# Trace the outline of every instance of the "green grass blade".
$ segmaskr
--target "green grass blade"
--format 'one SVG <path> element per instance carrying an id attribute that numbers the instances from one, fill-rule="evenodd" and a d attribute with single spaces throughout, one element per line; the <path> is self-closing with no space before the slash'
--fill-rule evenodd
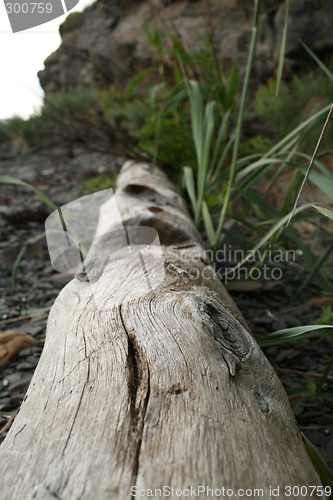
<path id="1" fill-rule="evenodd" d="M 288 214 L 278 220 L 278 221 L 264 236 L 253 248 L 252 251 L 255 252 L 261 248 L 277 231 L 281 230 L 284 225 L 289 218 L 290 214 Z M 238 264 L 230 270 L 234 272 L 239 268 L 251 258 L 251 252 L 249 252 L 247 256 Z M 296 209 L 295 213 L 298 213 L 312 206 L 311 202 L 301 206 Z"/>
<path id="2" fill-rule="evenodd" d="M 193 173 L 193 169 L 189 166 L 185 166 L 184 168 L 183 166 L 184 176 L 184 181 L 186 189 L 192 205 L 194 213 L 195 212 L 196 212 L 197 203 L 195 190 L 195 186 Z"/>
<path id="3" fill-rule="evenodd" d="M 133 77 L 130 81 L 125 92 L 123 97 L 125 101 L 129 99 L 132 95 L 135 88 L 140 82 L 153 73 L 157 73 L 158 72 L 158 68 L 154 67 L 150 67 L 142 70 Z"/>
<path id="4" fill-rule="evenodd" d="M 265 157 L 271 156 L 277 152 L 282 150 L 290 140 L 297 138 L 302 132 L 315 122 L 326 118 L 328 112 L 332 106 L 329 104 L 323 108 L 306 120 L 304 121 L 292 131 L 288 134 L 269 150 L 264 156 Z"/>
<path id="5" fill-rule="evenodd" d="M 260 7 L 260 0 L 254 0 L 254 12 L 250 45 L 242 92 L 238 117 L 231 163 L 229 177 L 226 194 L 222 207 L 219 219 L 214 246 L 216 247 L 222 231 L 229 204 L 231 193 L 233 187 L 237 161 L 238 157 L 244 118 L 246 101 L 248 92 L 251 72 L 257 43 Z"/>
<path id="6" fill-rule="evenodd" d="M 305 448 L 315 468 L 318 473 L 324 484 L 333 488 L 333 473 L 329 466 L 313 444 L 306 437 L 302 432 L 301 434 Z"/>
<path id="7" fill-rule="evenodd" d="M 2 184 L 15 185 L 28 188 L 29 189 L 33 191 L 43 203 L 53 210 L 57 210 L 58 208 L 52 201 L 37 188 L 34 186 L 22 180 L 13 177 L 7 176 L 0 176 L 0 183 Z"/>
<path id="8" fill-rule="evenodd" d="M 26 310 L 22 311 L 21 315 L 24 316 L 24 315 L 28 315 L 30 316 L 42 314 L 50 311 L 50 310 L 52 306 L 50 306 L 52 305 L 38 308 L 33 308 Z"/>
<path id="9" fill-rule="evenodd" d="M 260 178 L 266 169 L 271 166 L 279 164 L 284 162 L 284 160 L 278 157 L 272 157 L 266 158 L 264 157 L 250 164 L 246 167 L 241 170 L 236 176 L 236 183 L 239 183 L 246 179 L 249 175 L 256 171 L 257 172 L 259 171 Z"/>
<path id="10" fill-rule="evenodd" d="M 333 368 L 333 356 L 332 356 L 327 366 L 326 367 L 324 372 L 322 378 L 321 378 L 316 390 L 317 394 L 319 395 L 323 388 L 331 371 Z"/>
<path id="11" fill-rule="evenodd" d="M 319 172 L 315 170 L 311 170 L 308 176 L 309 180 L 312 182 L 327 195 L 332 198 L 333 194 L 333 175 L 327 176 L 323 175 Z M 305 167 L 298 164 L 295 164 L 296 168 L 303 174 L 305 175 L 306 173 L 306 169 Z"/>
<path id="12" fill-rule="evenodd" d="M 319 137 L 311 159 L 306 171 L 304 178 L 297 195 L 294 204 L 289 220 L 287 222 L 287 227 L 293 217 L 293 216 L 301 194 L 309 176 L 311 175 L 313 165 L 316 157 L 323 137 L 330 120 L 333 113 L 333 103 L 332 103 Z M 331 189 L 331 194 L 333 191 Z"/>
<path id="13" fill-rule="evenodd" d="M 325 335 L 333 338 L 333 332 L 330 331 L 333 330 L 333 325 L 305 325 L 303 326 L 290 328 L 279 330 L 267 335 L 264 339 L 260 339 L 259 342 L 260 346 L 269 346 L 276 345 L 292 341 L 308 338 Z"/>
<path id="14" fill-rule="evenodd" d="M 285 15 L 284 27 L 283 32 L 280 51 L 278 68 L 277 75 L 276 83 L 275 96 L 278 97 L 280 87 L 282 79 L 284 61 L 286 44 L 287 39 L 288 25 L 289 14 L 290 4 L 290 0 L 286 0 Z"/>
<path id="15" fill-rule="evenodd" d="M 281 208 L 281 215 L 284 215 L 287 211 L 292 201 L 293 196 L 296 190 L 299 183 L 299 173 L 298 171 L 294 171 L 292 175 L 291 181 L 290 181 L 286 195 Z"/>
<path id="16" fill-rule="evenodd" d="M 221 170 L 230 151 L 233 146 L 234 138 L 234 136 L 231 136 L 224 148 L 216 167 L 214 176 L 214 180 L 218 178 L 221 172 Z"/>
<path id="17" fill-rule="evenodd" d="M 310 273 L 306 278 L 298 290 L 298 293 L 302 291 L 312 280 L 313 278 L 318 276 L 319 272 L 319 271 L 330 256 L 333 250 L 333 242 L 332 242 L 325 251 L 321 257 L 320 257 L 312 268 Z"/>
<path id="18" fill-rule="evenodd" d="M 224 154 L 224 152 L 227 146 L 224 147 L 222 154 L 221 153 L 221 147 L 227 131 L 227 126 L 230 116 L 230 112 L 226 112 L 224 116 L 221 123 L 218 133 L 217 141 L 216 142 L 209 172 L 209 177 L 212 177 L 213 171 L 215 171 L 217 175 L 220 169 L 221 159 Z M 218 156 L 220 157 L 218 162 L 216 166 Z M 221 162 L 223 163 L 223 158 Z"/>
<path id="19" fill-rule="evenodd" d="M 205 228 L 209 241 L 211 245 L 214 243 L 215 239 L 215 232 L 213 226 L 212 220 L 206 202 L 204 201 L 202 206 L 204 225 L 205 223 Z"/>
<path id="20" fill-rule="evenodd" d="M 15 288 L 16 279 L 17 271 L 18 269 L 21 261 L 28 247 L 29 242 L 26 242 L 22 247 L 14 262 L 12 267 L 11 278 L 10 295 L 14 294 Z"/>
<path id="21" fill-rule="evenodd" d="M 203 148 L 202 146 L 203 134 L 204 119 L 203 102 L 202 96 L 198 82 L 190 80 L 189 85 L 189 95 L 191 107 L 191 119 L 193 139 L 195 147 L 198 166 L 201 162 L 201 156 Z"/>
<path id="22" fill-rule="evenodd" d="M 209 160 L 209 155 L 211 148 L 212 139 L 214 130 L 214 113 L 215 103 L 216 102 L 212 101 L 207 104 L 205 112 L 205 116 L 204 129 L 203 128 L 204 135 L 203 139 L 201 143 L 202 151 L 200 151 L 200 162 L 198 165 L 198 185 L 197 183 L 198 201 L 197 199 L 198 207 L 197 209 L 198 213 L 198 218 L 197 222 L 199 223 L 201 211 L 202 211 L 202 204 L 204 196 L 206 184 L 208 183 L 207 175 Z"/>
<path id="23" fill-rule="evenodd" d="M 325 216 L 331 219 L 333 219 L 333 210 L 332 210 L 322 207 L 314 205 L 311 206 L 316 209 L 319 212 Z"/>
<path id="24" fill-rule="evenodd" d="M 306 44 L 300 39 L 299 38 L 299 42 L 306 51 L 310 56 L 317 64 L 320 68 L 326 75 L 333 84 L 333 76 L 332 72 L 328 69 L 326 65 L 322 63 L 322 62 Z"/>
<path id="25" fill-rule="evenodd" d="M 0 183 L 5 184 L 12 185 L 16 185 L 21 187 L 25 187 L 33 191 L 42 202 L 46 205 L 53 210 L 58 211 L 60 217 L 61 209 L 56 206 L 53 202 L 36 187 L 20 179 L 8 176 L 0 176 Z M 70 221 L 65 221 L 66 225 L 66 229 L 72 237 L 76 243 L 80 241 L 70 224 Z M 82 245 L 82 249 L 85 255 L 87 250 Z M 14 265 L 15 268 L 15 262 Z M 16 275 L 16 270 L 15 273 Z"/>

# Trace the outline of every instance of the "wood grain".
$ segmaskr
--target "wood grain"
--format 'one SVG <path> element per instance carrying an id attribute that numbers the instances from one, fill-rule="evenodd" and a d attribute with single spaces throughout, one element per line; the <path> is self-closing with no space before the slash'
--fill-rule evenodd
<path id="1" fill-rule="evenodd" d="M 211 268 L 205 257 L 201 240 L 188 215 L 184 202 L 162 172 L 147 165 L 128 162 L 122 169 L 115 194 L 124 225 L 147 225 L 156 228 L 163 245 L 165 272 L 164 280 L 156 287 L 143 293 L 139 285 L 141 269 L 132 254 L 107 266 L 99 279 L 105 293 L 97 304 L 84 283 L 75 278 L 61 291 L 49 315 L 45 347 L 20 412 L 0 450 L 0 478 L 2 499 L 130 499 L 132 485 L 145 490 L 165 487 L 186 488 L 204 485 L 210 488 L 233 488 L 235 499 L 242 498 L 239 489 L 263 488 L 265 498 L 270 499 L 269 487 L 292 485 L 320 485 L 319 479 L 306 453 L 286 395 L 274 371 L 256 343 L 239 311 L 218 279 L 204 277 Z M 192 269 L 198 269 L 198 276 L 191 278 Z M 200 498 L 218 498 L 204 493 Z M 322 498 L 309 493 L 305 498 Z M 257 498 L 254 492 L 246 498 Z M 154 273 L 154 260 L 149 272 Z M 141 498 L 149 498 L 147 491 Z M 112 230 L 111 220 L 107 229 Z"/>

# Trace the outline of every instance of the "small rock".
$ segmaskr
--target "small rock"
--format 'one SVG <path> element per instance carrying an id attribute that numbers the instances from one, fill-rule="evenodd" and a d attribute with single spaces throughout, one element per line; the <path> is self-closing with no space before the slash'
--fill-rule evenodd
<path id="1" fill-rule="evenodd" d="M 11 385 L 10 389 L 12 393 L 16 391 L 25 391 L 30 383 L 31 381 L 32 375 L 30 374 L 21 379 L 20 381 Z"/>
<path id="2" fill-rule="evenodd" d="M 31 370 L 35 368 L 36 364 L 34 363 L 27 362 L 23 362 L 17 365 L 17 369 L 21 371 L 27 370 Z"/>
<path id="3" fill-rule="evenodd" d="M 23 400 L 23 396 L 17 395 L 15 395 L 10 398 L 10 403 L 13 407 L 17 407 L 21 405 Z"/>
<path id="4" fill-rule="evenodd" d="M 293 358 L 295 355 L 295 350 L 293 349 L 285 349 L 280 352 L 281 353 L 277 356 L 276 361 L 278 363 L 279 363 L 284 360 L 287 359 Z"/>
<path id="5" fill-rule="evenodd" d="M 15 372 L 8 375 L 5 378 L 7 385 L 8 386 L 10 391 L 10 387 L 14 384 L 21 381 L 23 377 L 21 376 L 23 375 L 16 371 Z M 3 394 L 9 395 L 9 392 L 7 391 L 7 394 L 5 394 L 6 392 L 6 391 L 2 391 L 4 392 L 1 392 L 0 397 L 1 398 Z"/>
<path id="6" fill-rule="evenodd" d="M 11 400 L 11 398 L 7 397 L 5 398 L 1 398 L 0 401 L 0 411 L 8 411 L 12 409 Z"/>

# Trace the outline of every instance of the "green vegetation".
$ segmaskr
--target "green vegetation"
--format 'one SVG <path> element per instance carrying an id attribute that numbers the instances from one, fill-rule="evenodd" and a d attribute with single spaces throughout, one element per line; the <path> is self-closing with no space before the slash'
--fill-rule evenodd
<path id="1" fill-rule="evenodd" d="M 99 175 L 101 176 L 94 177 L 87 180 L 79 186 L 79 192 L 82 193 L 92 192 L 111 188 L 114 188 L 116 183 L 116 178 L 111 178 L 110 176 L 104 175 Z"/>
<path id="2" fill-rule="evenodd" d="M 96 94 L 96 90 L 82 90 L 81 92 L 59 93 L 49 96 L 45 100 L 42 109 L 27 120 L 16 117 L 0 122 L 0 131 L 3 142 L 7 140 L 13 141 L 19 137 L 27 146 L 38 147 L 56 140 L 60 139 L 67 143 L 82 142 L 86 140 L 100 140 L 103 134 L 99 129 L 98 115 L 94 107 Z"/>
<path id="3" fill-rule="evenodd" d="M 186 52 L 175 36 L 165 31 L 150 32 L 146 30 L 147 37 L 157 52 L 160 62 L 157 67 L 145 69 L 133 78 L 124 94 L 120 94 L 114 87 L 100 92 L 97 99 L 99 106 L 103 109 L 105 118 L 117 129 L 127 128 L 136 144 L 135 155 L 143 156 L 153 163 L 164 167 L 173 178 L 181 184 L 182 165 L 192 165 L 197 171 L 197 166 L 193 165 L 197 152 L 189 125 L 192 119 L 191 106 L 188 97 L 188 83 L 192 78 L 197 84 L 204 105 L 211 101 L 212 114 L 217 117 L 228 115 L 235 111 L 235 101 L 238 89 L 238 72 L 235 64 L 227 74 L 224 70 L 222 63 L 215 63 L 211 56 L 212 49 L 209 43 L 203 39 L 200 52 Z M 226 143 L 226 136 L 222 135 L 218 147 L 220 151 Z M 214 134 L 211 138 L 211 146 L 214 147 L 218 139 Z"/>
<path id="4" fill-rule="evenodd" d="M 332 84 L 325 74 L 316 67 L 312 67 L 309 71 L 305 72 L 301 75 L 293 75 L 291 82 L 282 84 L 278 98 L 275 97 L 276 80 L 272 78 L 264 85 L 260 85 L 255 97 L 254 106 L 255 116 L 260 119 L 262 129 L 272 142 L 279 140 L 309 117 L 333 101 L 333 89 Z M 310 142 L 308 137 L 302 144 L 302 149 L 310 153 L 312 151 L 319 134 L 318 129 L 311 131 Z M 333 134 L 333 130 L 329 129 L 323 143 L 323 148 L 328 147 L 332 144 Z M 329 63 L 328 68 L 333 70 L 333 65 Z"/>

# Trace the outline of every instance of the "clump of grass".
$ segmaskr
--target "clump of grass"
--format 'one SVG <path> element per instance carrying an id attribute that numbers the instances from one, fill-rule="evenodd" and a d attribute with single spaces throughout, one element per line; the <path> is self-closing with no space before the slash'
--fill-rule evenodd
<path id="1" fill-rule="evenodd" d="M 266 84 L 261 84 L 256 93 L 254 104 L 254 110 L 256 115 L 262 123 L 260 128 L 265 131 L 265 135 L 269 137 L 274 141 L 278 141 L 285 135 L 290 132 L 305 120 L 333 101 L 333 89 L 332 84 L 325 74 L 317 67 L 312 65 L 311 68 L 299 75 L 294 75 L 289 83 L 285 82 L 281 85 L 278 99 L 275 95 L 276 82 L 275 78 L 271 78 Z M 307 152 L 311 151 L 320 131 L 319 127 L 312 130 L 309 143 L 309 136 L 303 144 L 303 150 Z M 323 142 L 323 148 L 331 146 L 333 138 L 333 129 L 328 132 Z M 329 70 L 333 70 L 333 60 L 327 66 Z"/>
<path id="2" fill-rule="evenodd" d="M 107 119 L 116 127 L 126 126 L 137 143 L 136 153 L 143 154 L 153 163 L 164 167 L 177 182 L 181 176 L 180 165 L 190 165 L 197 173 L 196 156 L 196 148 L 189 125 L 191 121 L 191 110 L 182 70 L 186 72 L 188 79 L 192 78 L 197 81 L 204 101 L 214 101 L 217 109 L 213 111 L 218 116 L 225 113 L 232 113 L 235 109 L 235 100 L 238 89 L 238 74 L 236 64 L 227 73 L 221 61 L 217 63 L 213 61 L 211 55 L 212 49 L 210 43 L 204 38 L 201 42 L 201 50 L 197 52 L 186 51 L 175 35 L 164 30 L 150 32 L 146 29 L 147 38 L 155 49 L 160 62 L 156 67 L 148 68 L 136 74 L 122 95 L 113 87 L 100 92 L 97 99 Z M 217 141 L 215 135 L 211 141 Z"/>
<path id="3" fill-rule="evenodd" d="M 97 191 L 112 188 L 114 188 L 116 183 L 116 177 L 112 178 L 110 176 L 102 175 L 98 175 L 100 176 L 93 177 L 87 180 L 79 186 L 79 193 L 84 193 Z"/>
<path id="4" fill-rule="evenodd" d="M 11 118 L 0 121 L 0 142 L 3 143 L 7 142 L 16 143 L 20 142 L 27 146 L 33 144 L 37 140 L 38 134 L 38 121 L 36 117 L 34 117 L 27 119 L 18 116 L 14 116 Z"/>
<path id="5" fill-rule="evenodd" d="M 96 103 L 96 95 L 97 91 L 93 89 L 86 89 L 67 93 L 56 93 L 48 95 L 45 99 L 41 110 L 27 119 L 16 117 L 0 122 L 0 130 L 3 142 L 8 141 L 16 141 L 19 137 L 28 147 L 38 147 L 56 140 L 61 140 L 66 144 L 73 144 L 77 142 L 85 142 L 88 146 L 93 143 L 110 145 L 111 133 L 111 129 L 104 120 L 101 112 Z"/>

